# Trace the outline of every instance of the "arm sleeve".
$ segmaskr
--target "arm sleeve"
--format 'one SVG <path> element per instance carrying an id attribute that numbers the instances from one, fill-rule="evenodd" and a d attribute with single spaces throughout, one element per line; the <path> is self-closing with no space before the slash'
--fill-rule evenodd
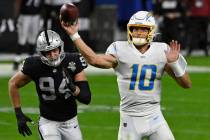
<path id="1" fill-rule="evenodd" d="M 85 104 L 89 104 L 91 100 L 91 93 L 88 82 L 86 81 L 78 81 L 74 83 L 80 88 L 80 92 L 78 96 L 76 96 L 76 99 L 80 102 Z"/>

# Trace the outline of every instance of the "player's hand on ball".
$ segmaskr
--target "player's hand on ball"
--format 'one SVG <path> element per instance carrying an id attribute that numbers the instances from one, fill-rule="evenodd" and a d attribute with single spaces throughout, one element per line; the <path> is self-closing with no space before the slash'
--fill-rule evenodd
<path id="1" fill-rule="evenodd" d="M 63 29 L 67 32 L 68 35 L 72 35 L 76 33 L 77 32 L 78 32 L 79 27 L 79 23 L 78 22 L 74 25 L 70 25 L 62 21 L 61 20 L 61 25 Z"/>
<path id="2" fill-rule="evenodd" d="M 60 9 L 60 19 L 61 25 L 66 31 L 69 35 L 73 35 L 74 33 L 78 32 L 79 24 L 78 25 L 79 11 L 78 9 L 74 4 L 70 3 L 66 3 L 68 4 L 63 4 Z"/>
<path id="3" fill-rule="evenodd" d="M 168 64 L 169 63 L 170 63 L 174 62 L 178 59 L 180 51 L 180 44 L 176 41 L 172 40 L 169 45 L 170 49 L 169 50 L 165 52 Z"/>

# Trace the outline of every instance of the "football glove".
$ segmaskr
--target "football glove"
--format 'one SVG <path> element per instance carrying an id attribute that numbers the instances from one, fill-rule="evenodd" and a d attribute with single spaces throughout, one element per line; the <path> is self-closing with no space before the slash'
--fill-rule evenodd
<path id="1" fill-rule="evenodd" d="M 26 135 L 30 136 L 32 133 L 30 129 L 27 125 L 27 122 L 32 122 L 33 124 L 32 120 L 23 113 L 20 107 L 16 108 L 15 107 L 15 112 L 17 121 L 18 129 L 19 133 L 25 137 Z"/>
<path id="2" fill-rule="evenodd" d="M 70 90 L 71 94 L 74 95 L 73 93 L 76 91 L 76 87 L 73 82 L 71 77 L 68 72 L 66 68 L 63 68 L 63 77 L 66 81 L 67 86 Z"/>

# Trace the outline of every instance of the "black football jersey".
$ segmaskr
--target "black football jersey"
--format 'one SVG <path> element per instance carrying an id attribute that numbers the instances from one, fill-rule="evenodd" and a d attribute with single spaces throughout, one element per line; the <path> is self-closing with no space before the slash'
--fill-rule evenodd
<path id="1" fill-rule="evenodd" d="M 30 15 L 39 14 L 41 10 L 42 2 L 42 0 L 23 0 L 21 1 L 20 12 L 21 14 L 25 14 Z"/>
<path id="2" fill-rule="evenodd" d="M 39 107 L 40 109 L 40 115 L 48 119 L 58 121 L 65 121 L 77 115 L 77 105 L 75 99 L 75 97 L 70 94 L 68 89 L 66 85 L 66 81 L 64 76 L 63 73 L 63 68 L 67 69 L 68 73 L 72 79 L 73 81 L 75 74 L 80 73 L 83 69 L 87 67 L 87 64 L 84 59 L 80 54 L 76 53 L 67 53 L 66 52 L 65 57 L 59 66 L 55 67 L 49 66 L 43 63 L 42 62 L 40 57 L 39 56 L 35 56 L 29 57 L 25 60 L 21 71 L 25 74 L 31 77 L 32 79 L 35 83 L 40 103 Z"/>

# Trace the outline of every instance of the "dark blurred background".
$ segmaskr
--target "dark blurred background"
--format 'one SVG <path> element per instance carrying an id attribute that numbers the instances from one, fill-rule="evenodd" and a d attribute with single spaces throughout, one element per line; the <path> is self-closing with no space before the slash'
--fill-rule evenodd
<path id="1" fill-rule="evenodd" d="M 2 0 L 0 3 L 0 54 L 16 54 L 16 56 L 25 53 L 31 55 L 35 53 L 30 47 L 35 47 L 35 44 L 28 42 L 27 41 L 21 44 L 18 41 L 18 37 L 20 40 L 23 36 L 18 34 L 19 30 L 17 29 L 24 25 L 20 24 L 18 20 L 21 16 L 39 16 L 39 28 L 36 29 L 39 32 L 46 28 L 57 31 L 61 36 L 65 43 L 65 51 L 76 51 L 71 41 L 60 26 L 58 18 L 60 6 L 64 3 L 71 2 L 78 6 L 80 13 L 80 34 L 90 47 L 97 52 L 104 52 L 109 45 L 111 43 L 116 40 L 127 40 L 126 26 L 131 15 L 140 10 L 147 10 L 153 12 L 156 18 L 158 26 L 158 33 L 155 40 L 168 43 L 173 39 L 178 40 L 181 44 L 183 53 L 187 55 L 198 54 L 208 56 L 209 46 L 209 34 L 210 0 Z M 38 23 L 27 23 L 33 26 Z M 37 6 L 39 10 L 32 12 Z M 32 32 L 28 32 L 29 37 Z M 23 7 L 25 2 L 25 8 Z M 26 10 L 28 5 L 28 11 Z"/>

